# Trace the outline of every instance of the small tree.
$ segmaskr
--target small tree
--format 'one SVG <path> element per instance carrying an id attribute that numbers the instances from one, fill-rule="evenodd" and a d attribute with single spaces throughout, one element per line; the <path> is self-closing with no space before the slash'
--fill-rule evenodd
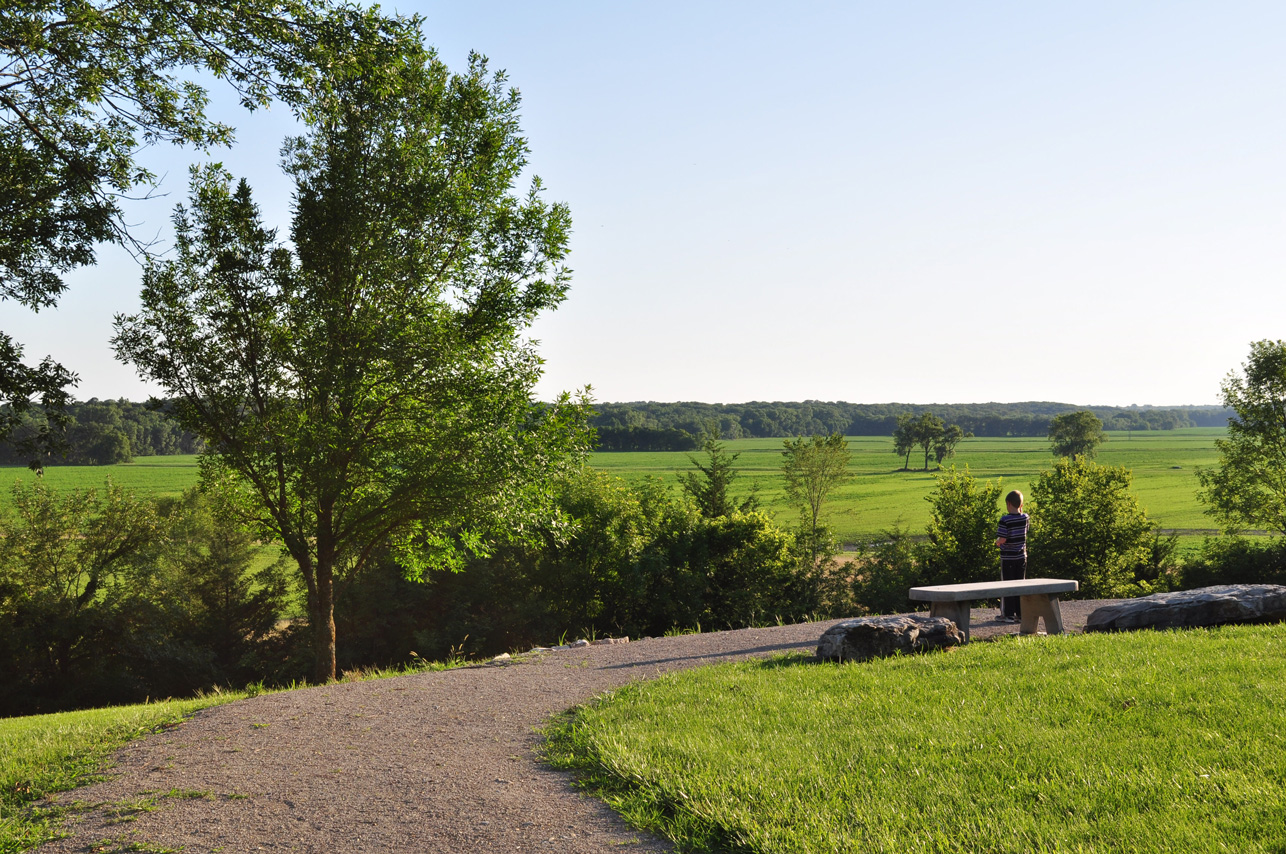
<path id="1" fill-rule="evenodd" d="M 955 449 L 964 438 L 973 438 L 973 433 L 964 431 L 958 424 L 947 424 L 933 445 L 936 462 L 940 468 L 945 460 L 955 455 Z"/>
<path id="2" fill-rule="evenodd" d="M 926 529 L 927 541 L 919 552 L 924 574 L 933 583 L 963 583 L 999 579 L 999 553 L 994 544 L 1001 488 L 999 480 L 980 482 L 970 474 L 967 468 L 961 472 L 952 467 L 948 472 L 938 475 L 934 492 L 925 499 L 932 504 L 932 514 Z"/>
<path id="3" fill-rule="evenodd" d="M 1155 527 L 1130 491 L 1131 475 L 1127 468 L 1097 465 L 1080 455 L 1057 460 L 1052 471 L 1042 471 L 1031 489 L 1031 530 L 1029 536 L 1030 562 L 1040 576 L 1072 578 L 1079 581 L 1081 594 L 1093 597 L 1131 596 L 1151 592 L 1151 586 L 1139 579 L 1149 576 L 1147 569 L 1152 560 Z"/>
<path id="4" fill-rule="evenodd" d="M 703 441 L 703 446 L 707 459 L 706 465 L 690 454 L 687 459 L 701 472 L 681 472 L 678 476 L 681 488 L 695 500 L 699 511 L 705 517 L 711 519 L 729 515 L 736 510 L 748 512 L 757 508 L 758 500 L 754 492 L 739 504 L 735 503 L 730 494 L 731 483 L 739 476 L 734 465 L 740 454 L 730 454 L 714 434 L 707 433 Z"/>
<path id="5" fill-rule="evenodd" d="M 802 533 L 808 538 L 808 550 L 810 565 L 815 564 L 822 551 L 821 509 L 828 495 L 851 475 L 848 469 L 850 457 L 846 438 L 840 432 L 829 435 L 784 440 L 783 461 L 787 496 L 800 509 Z"/>
<path id="6" fill-rule="evenodd" d="M 1093 457 L 1099 444 L 1106 440 L 1103 430 L 1102 421 L 1090 411 L 1084 410 L 1056 416 L 1050 421 L 1048 434 L 1054 454 L 1065 457 L 1080 456 Z"/>
<path id="7" fill-rule="evenodd" d="M 916 434 L 916 420 L 909 414 L 898 415 L 895 430 L 893 434 L 894 440 L 894 453 L 904 458 L 903 471 L 907 471 L 909 467 L 909 458 L 911 453 L 917 445 Z"/>
<path id="8" fill-rule="evenodd" d="M 1227 438 L 1214 441 L 1220 457 L 1218 467 L 1198 471 L 1198 478 L 1202 488 L 1198 495 L 1208 506 L 1207 512 L 1221 521 L 1230 531 L 1242 526 L 1266 529 L 1286 535 L 1286 342 L 1263 340 L 1252 343 L 1249 360 L 1243 365 L 1244 376 L 1231 372 L 1222 384 L 1222 403 L 1237 413 L 1228 422 Z"/>

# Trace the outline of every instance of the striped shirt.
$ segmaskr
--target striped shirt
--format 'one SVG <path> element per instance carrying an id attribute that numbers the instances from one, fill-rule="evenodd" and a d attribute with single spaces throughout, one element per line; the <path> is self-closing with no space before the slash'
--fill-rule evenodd
<path id="1" fill-rule="evenodd" d="M 997 534 L 998 538 L 1005 538 L 1006 542 L 1000 546 L 1001 558 L 1012 558 L 1027 557 L 1026 542 L 1029 518 L 1028 514 L 1021 513 L 1007 513 L 1000 518 Z"/>

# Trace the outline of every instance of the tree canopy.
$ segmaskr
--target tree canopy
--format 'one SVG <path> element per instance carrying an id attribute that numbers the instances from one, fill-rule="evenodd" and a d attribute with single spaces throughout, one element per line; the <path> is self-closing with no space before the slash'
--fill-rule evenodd
<path id="1" fill-rule="evenodd" d="M 411 575 L 436 565 L 458 566 L 460 554 L 485 551 L 489 538 L 533 532 L 550 505 L 543 483 L 588 442 L 583 410 L 565 396 L 549 407 L 531 401 L 541 362 L 523 333 L 538 313 L 562 302 L 570 276 L 564 265 L 570 221 L 566 206 L 544 202 L 538 179 L 523 196 L 511 192 L 528 155 L 518 127 L 518 95 L 476 55 L 462 74 L 452 74 L 421 41 L 417 22 L 353 10 L 328 43 L 335 56 L 304 110 L 309 130 L 285 146 L 285 169 L 296 181 L 290 249 L 262 224 L 249 187 L 215 166 L 194 172 L 190 205 L 177 211 L 178 257 L 148 265 L 139 314 L 117 318 L 116 352 L 171 395 L 175 419 L 207 441 L 202 477 L 238 488 L 245 513 L 281 542 L 298 565 L 307 589 L 319 681 L 335 676 L 334 578 L 360 567 L 385 546 L 395 547 Z"/>
<path id="2" fill-rule="evenodd" d="M 1093 457 L 1099 444 L 1106 440 L 1103 430 L 1103 423 L 1094 413 L 1087 410 L 1082 410 L 1057 416 L 1050 421 L 1048 433 L 1053 453 L 1065 457 L 1080 456 Z"/>
<path id="3" fill-rule="evenodd" d="M 66 287 L 65 274 L 73 268 L 94 264 L 97 244 L 118 243 L 145 254 L 147 246 L 132 236 L 121 210 L 123 197 L 151 194 L 157 178 L 139 160 L 140 149 L 156 143 L 177 143 L 206 148 L 231 142 L 233 129 L 207 115 L 208 91 L 185 75 L 202 70 L 234 86 L 247 108 L 263 106 L 276 94 L 296 101 L 314 53 L 316 24 L 325 0 L 36 0 L 0 5 L 0 300 L 15 300 L 35 310 L 53 306 Z M 50 358 L 33 367 L 24 364 L 20 346 L 0 332 L 0 394 L 19 418 L 34 399 L 55 413 L 67 400 L 66 389 L 76 378 Z M 48 432 L 26 439 L 30 448 L 51 448 L 55 437 Z M 0 418 L 0 439 L 15 425 Z"/>
<path id="4" fill-rule="evenodd" d="M 1227 437 L 1214 441 L 1220 458 L 1217 467 L 1198 471 L 1202 489 L 1199 495 L 1208 506 L 1208 512 L 1230 528 L 1245 526 L 1286 534 L 1286 341 L 1261 340 L 1253 343 L 1242 374 L 1230 373 L 1222 383 L 1222 402 L 1236 413 L 1229 419 Z"/>

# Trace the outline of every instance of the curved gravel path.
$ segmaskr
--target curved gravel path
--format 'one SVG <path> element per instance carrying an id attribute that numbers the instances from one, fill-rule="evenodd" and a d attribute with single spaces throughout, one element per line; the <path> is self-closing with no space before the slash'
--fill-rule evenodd
<path id="1" fill-rule="evenodd" d="M 813 650 L 822 632 L 838 620 L 789 626 L 648 639 L 628 644 L 599 645 L 525 657 L 505 666 L 482 666 L 267 695 L 205 710 L 179 726 L 127 746 L 117 754 L 109 781 L 62 795 L 62 799 L 98 805 L 67 821 L 68 837 L 37 849 L 41 852 L 175 851 L 425 852 L 671 852 L 670 844 L 633 830 L 601 803 L 574 791 L 569 775 L 541 766 L 535 754 L 539 728 L 550 716 L 624 683 L 713 662 Z M 970 632 L 975 640 L 1016 631 L 1015 625 L 997 623 L 995 609 L 974 609 Z M 1090 612 L 1104 601 L 1061 602 L 1066 629 L 1080 632 Z M 121 806 L 153 799 L 155 810 L 133 812 Z"/>

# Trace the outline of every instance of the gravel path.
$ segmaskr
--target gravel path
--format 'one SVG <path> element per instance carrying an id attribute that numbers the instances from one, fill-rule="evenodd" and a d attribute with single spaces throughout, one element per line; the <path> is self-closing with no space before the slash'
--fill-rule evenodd
<path id="1" fill-rule="evenodd" d="M 111 780 L 64 795 L 62 799 L 98 805 L 67 821 L 68 837 L 39 848 L 39 852 L 182 851 L 416 852 L 671 852 L 668 843 L 630 829 L 610 809 L 572 789 L 569 775 L 542 767 L 534 753 L 538 729 L 552 715 L 621 684 L 707 663 L 812 650 L 830 622 L 649 639 L 627 644 L 600 645 L 521 658 L 513 663 L 306 689 L 254 698 L 202 711 L 178 727 L 131 744 L 116 754 Z M 1015 631 L 1017 626 L 995 622 L 995 609 L 974 609 L 970 628 L 975 641 Z M 1066 628 L 1079 632 L 1091 611 L 1104 602 L 1061 602 Z M 157 808 L 136 813 L 122 807 L 150 799 Z"/>

